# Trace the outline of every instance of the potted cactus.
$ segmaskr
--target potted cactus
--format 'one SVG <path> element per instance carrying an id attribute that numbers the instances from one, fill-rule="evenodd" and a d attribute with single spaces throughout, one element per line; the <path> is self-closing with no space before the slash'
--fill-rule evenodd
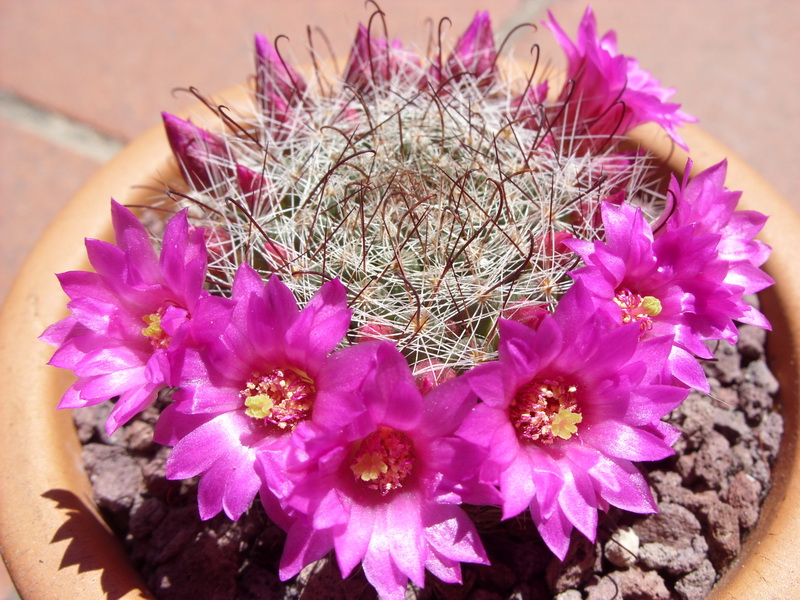
<path id="1" fill-rule="evenodd" d="M 485 532 L 475 525 L 476 506 L 498 506 L 498 518 L 529 517 L 550 552 L 563 560 L 576 536 L 596 537 L 599 513 L 614 509 L 651 514 L 657 505 L 636 462 L 668 458 L 679 431 L 661 420 L 690 393 L 711 390 L 698 360 L 710 358 L 709 343 L 736 341 L 735 321 L 775 329 L 774 339 L 789 344 L 771 355 L 782 384 L 788 431 L 796 421 L 795 333 L 790 304 L 798 286 L 790 274 L 792 213 L 766 225 L 775 287 L 763 295 L 766 318 L 743 299 L 773 281 L 760 269 L 769 249 L 754 237 L 765 219 L 755 211 L 733 213 L 740 189 L 764 212 L 785 210 L 779 198 L 733 158 L 722 164 L 723 152 L 694 129 L 676 129 L 691 118 L 668 100 L 670 93 L 630 58 L 617 54 L 611 34 L 599 38 L 588 10 L 574 42 L 551 16 L 547 23 L 569 58 L 564 82 L 545 77 L 531 65 L 499 64 L 487 13 L 479 13 L 451 51 L 422 56 L 361 26 L 342 74 L 319 65 L 303 76 L 269 41 L 257 36 L 255 90 L 228 94 L 217 114 L 164 115 L 165 131 L 148 132 L 87 185 L 60 217 L 26 265 L 4 312 L 5 395 L 22 403 L 4 406 L 4 455 L 15 468 L 5 468 L 0 542 L 16 583 L 27 597 L 148 596 L 148 591 L 93 508 L 68 416 L 49 411 L 55 398 L 67 409 L 117 398 L 106 423 L 109 435 L 149 407 L 164 387 L 175 390 L 155 425 L 154 440 L 172 448 L 164 470 L 169 481 L 198 477 L 197 503 L 202 520 L 222 513 L 236 521 L 258 500 L 271 521 L 287 533 L 278 572 L 286 580 L 330 553 L 345 578 L 356 568 L 383 598 L 403 598 L 407 585 L 425 586 L 426 571 L 447 584 L 461 583 L 461 564 L 489 564 Z M 771 494 L 759 547 L 790 539 L 799 526 L 795 508 L 779 494 Z M 744 568 L 731 571 L 731 586 L 788 591 L 792 569 L 774 569 L 758 549 L 743 556 L 772 573 L 765 588 Z M 155 205 L 170 214 L 152 247 L 150 234 L 127 206 L 152 205 L 153 188 L 166 190 Z M 786 436 L 775 488 L 796 493 L 795 438 Z M 41 265 L 57 272 L 70 301 L 68 315 Z M 84 235 L 93 272 L 85 269 L 79 241 Z M 78 375 L 70 385 L 46 361 Z M 114 197 L 111 223 L 98 209 Z M 42 566 L 55 568 L 48 579 L 37 574 Z"/>

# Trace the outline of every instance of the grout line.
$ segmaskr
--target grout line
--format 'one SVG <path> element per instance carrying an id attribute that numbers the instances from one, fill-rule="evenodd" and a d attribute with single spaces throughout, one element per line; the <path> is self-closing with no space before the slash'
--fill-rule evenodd
<path id="1" fill-rule="evenodd" d="M 46 108 L 38 106 L 7 90 L 0 90 L 0 117 L 7 119 L 22 129 L 51 143 L 101 163 L 105 163 L 120 151 L 125 141 L 101 133 L 87 125 Z"/>

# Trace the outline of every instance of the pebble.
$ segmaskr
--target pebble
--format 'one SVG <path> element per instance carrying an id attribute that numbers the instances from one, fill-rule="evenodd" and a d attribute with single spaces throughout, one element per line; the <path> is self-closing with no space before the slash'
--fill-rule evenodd
<path id="1" fill-rule="evenodd" d="M 755 478 L 748 474 L 743 472 L 738 472 L 733 478 L 728 488 L 726 497 L 727 503 L 737 511 L 740 526 L 745 529 L 749 529 L 753 527 L 757 521 L 759 515 L 758 504 L 762 490 L 762 486 Z"/>
<path id="2" fill-rule="evenodd" d="M 638 535 L 631 528 L 623 528 L 615 531 L 605 545 L 604 550 L 604 555 L 606 559 L 617 567 L 624 568 L 632 566 L 636 561 L 639 554 L 640 543 Z"/>
<path id="3" fill-rule="evenodd" d="M 641 519 L 634 524 L 633 528 L 642 543 L 657 542 L 667 544 L 677 545 L 690 542 L 692 537 L 701 533 L 701 524 L 692 512 L 686 508 L 677 504 L 666 503 L 659 506 L 659 513 Z"/>
<path id="4" fill-rule="evenodd" d="M 744 411 L 746 417 L 750 424 L 755 425 L 759 423 L 772 406 L 773 402 L 768 392 L 763 388 L 758 386 L 754 383 L 748 381 L 739 386 L 740 405 Z"/>
<path id="5" fill-rule="evenodd" d="M 738 554 L 741 547 L 738 511 L 731 506 L 721 501 L 716 501 L 703 510 L 701 515 L 706 521 L 708 533 L 709 557 L 715 569 L 720 570 L 729 564 Z"/>
<path id="6" fill-rule="evenodd" d="M 696 455 L 693 468 L 694 476 L 703 481 L 708 488 L 719 490 L 727 483 L 727 475 L 731 465 L 730 443 L 722 434 L 712 430 L 708 432 L 707 436 Z"/>
<path id="7" fill-rule="evenodd" d="M 554 593 L 560 593 L 571 588 L 577 588 L 586 582 L 593 574 L 594 566 L 598 553 L 596 545 L 580 535 L 573 535 L 568 553 L 563 563 L 556 557 L 552 558 L 547 567 L 545 577 L 549 589 Z"/>
<path id="8" fill-rule="evenodd" d="M 675 590 L 681 600 L 705 600 L 708 594 L 711 590 L 716 580 L 716 572 L 710 561 L 704 560 L 701 564 L 698 569 L 686 575 L 677 581 L 675 585 Z"/>
<path id="9" fill-rule="evenodd" d="M 763 329 L 752 325 L 743 324 L 739 328 L 738 349 L 744 359 L 751 360 L 758 359 L 764 355 L 767 331 Z"/>
<path id="10" fill-rule="evenodd" d="M 735 347 L 725 342 L 720 342 L 714 354 L 715 356 L 714 360 L 703 361 L 703 367 L 706 373 L 710 377 L 715 377 L 721 384 L 736 384 L 743 380 L 743 375 L 740 362 L 740 357 Z"/>
<path id="11" fill-rule="evenodd" d="M 746 439 L 752 435 L 752 429 L 747 423 L 742 412 L 726 407 L 713 406 L 714 429 L 722 434 L 731 444 L 735 444 L 741 439 Z"/>
<path id="12" fill-rule="evenodd" d="M 639 564 L 649 570 L 656 570 L 674 576 L 684 575 L 697 569 L 706 558 L 708 550 L 708 544 L 702 535 L 693 536 L 690 548 L 670 546 L 656 542 L 643 544 L 639 552 Z"/>
<path id="13" fill-rule="evenodd" d="M 766 453 L 769 460 L 773 460 L 778 453 L 783 432 L 783 420 L 780 414 L 772 412 L 765 415 L 760 425 L 757 430 L 757 437 L 760 445 Z"/>
<path id="14" fill-rule="evenodd" d="M 779 383 L 777 379 L 769 369 L 765 361 L 760 359 L 751 362 L 746 368 L 744 376 L 745 381 L 751 382 L 758 387 L 764 390 L 769 394 L 776 394 L 779 388 Z"/>
<path id="15" fill-rule="evenodd" d="M 586 600 L 670 600 L 670 595 L 663 580 L 655 571 L 644 571 L 635 567 L 614 572 L 607 576 L 600 578 L 597 583 L 586 588 L 587 595 Z"/>

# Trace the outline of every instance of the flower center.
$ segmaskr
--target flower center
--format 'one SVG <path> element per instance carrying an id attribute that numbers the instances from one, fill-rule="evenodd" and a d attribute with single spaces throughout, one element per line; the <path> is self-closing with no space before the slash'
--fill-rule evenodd
<path id="1" fill-rule="evenodd" d="M 161 319 L 165 311 L 163 307 L 155 313 L 143 315 L 142 320 L 146 325 L 141 331 L 143 336 L 149 339 L 151 344 L 154 349 L 163 349 L 168 347 L 171 337 L 161 328 Z"/>
<path id="2" fill-rule="evenodd" d="M 524 385 L 519 388 L 510 406 L 511 421 L 520 437 L 545 444 L 552 444 L 556 437 L 567 440 L 577 433 L 577 426 L 583 419 L 576 396 L 577 388 L 573 385 L 567 385 L 560 379 L 541 378 Z"/>
<path id="3" fill-rule="evenodd" d="M 293 429 L 297 424 L 310 416 L 316 390 L 312 381 L 304 372 L 290 368 L 275 369 L 264 375 L 255 372 L 240 393 L 246 407 L 245 414 L 256 419 L 262 419 L 283 429 Z"/>
<path id="4" fill-rule="evenodd" d="M 655 296 L 642 296 L 633 293 L 629 290 L 625 288 L 620 288 L 613 300 L 620 308 L 622 312 L 622 320 L 623 324 L 635 322 L 639 323 L 642 334 L 652 328 L 652 318 L 658 316 L 662 310 L 662 304 Z"/>
<path id="5" fill-rule="evenodd" d="M 379 491 L 384 496 L 391 491 L 402 487 L 404 481 L 412 471 L 415 458 L 412 442 L 406 434 L 387 427 L 382 426 L 362 440 L 359 444 L 350 467 L 357 481 L 361 482 L 369 488 Z"/>

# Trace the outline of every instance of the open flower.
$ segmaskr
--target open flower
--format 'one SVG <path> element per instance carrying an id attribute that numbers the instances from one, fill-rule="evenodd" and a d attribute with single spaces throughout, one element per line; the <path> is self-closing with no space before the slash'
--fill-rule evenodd
<path id="1" fill-rule="evenodd" d="M 634 322 L 641 327 L 640 337 L 673 336 L 674 342 L 667 370 L 685 384 L 708 392 L 708 386 L 700 366 L 693 357 L 711 358 L 712 354 L 705 342 L 719 340 L 735 343 L 738 335 L 734 320 L 768 326 L 763 316 L 744 302 L 742 296 L 745 290 L 762 289 L 770 279 L 753 266 L 746 251 L 730 253 L 743 259 L 736 264 L 724 259 L 721 250 L 732 245 L 723 236 L 723 226 L 718 234 L 711 225 L 694 222 L 681 226 L 670 226 L 655 239 L 651 227 L 645 220 L 640 209 L 628 204 L 615 205 L 605 204 L 602 208 L 605 241 L 568 240 L 563 242 L 582 257 L 587 265 L 572 272 L 574 278 L 583 282 L 597 300 L 599 309 L 610 313 L 619 324 Z M 753 283 L 743 282 L 740 276 L 757 271 Z M 756 255 L 761 258 L 760 246 L 755 246 Z"/>
<path id="2" fill-rule="evenodd" d="M 108 417 L 106 428 L 110 434 L 151 403 L 159 390 L 170 382 L 168 354 L 175 350 L 173 341 L 192 314 L 201 298 L 207 294 L 202 288 L 206 273 L 206 249 L 203 229 L 189 227 L 185 210 L 171 218 L 164 232 L 160 256 L 155 252 L 146 229 L 130 211 L 112 200 L 111 208 L 116 244 L 87 239 L 86 244 L 89 259 L 96 272 L 75 271 L 59 274 L 59 281 L 70 300 L 68 307 L 72 314 L 47 329 L 41 336 L 41 340 L 58 347 L 49 364 L 74 371 L 78 379 L 65 393 L 58 408 L 73 408 L 94 405 L 119 395 L 118 401 Z"/>
<path id="3" fill-rule="evenodd" d="M 285 501 L 297 519 L 289 530 L 280 572 L 283 579 L 298 573 L 302 567 L 334 549 L 344 578 L 361 562 L 367 578 L 384 599 L 403 599 L 408 578 L 422 587 L 426 568 L 443 581 L 460 582 L 460 562 L 488 563 L 473 523 L 457 505 L 462 500 L 490 502 L 496 500 L 492 488 L 475 484 L 482 454 L 477 447 L 451 435 L 477 401 L 462 379 L 449 380 L 421 396 L 406 360 L 390 342 L 365 342 L 340 351 L 331 360 L 341 366 L 328 370 L 320 382 L 325 384 L 332 376 L 331 387 L 339 387 L 342 393 L 320 395 L 312 421 L 299 425 L 293 438 L 288 467 L 294 487 Z"/>
<path id="4" fill-rule="evenodd" d="M 739 287 L 744 295 L 758 292 L 773 284 L 774 280 L 760 268 L 770 255 L 770 247 L 754 238 L 765 224 L 767 217 L 755 211 L 736 211 L 741 192 L 730 191 L 724 186 L 728 161 L 723 161 L 701 172 L 689 181 L 693 162 L 688 160 L 681 183 L 672 175 L 667 197 L 673 202 L 674 210 L 665 212 L 667 217 L 664 223 L 664 232 L 671 232 L 686 226 L 692 226 L 696 235 L 712 234 L 720 236 L 717 250 L 719 257 L 730 264 L 724 280 L 725 285 L 732 291 Z M 736 304 L 739 314 L 735 317 L 737 321 L 769 329 L 769 324 L 762 314 L 739 298 Z M 662 233 L 656 230 L 656 237 Z"/>
<path id="5" fill-rule="evenodd" d="M 254 468 L 257 452 L 271 454 L 267 475 L 275 494 L 286 493 L 286 481 L 283 471 L 284 451 L 296 426 L 311 416 L 317 396 L 331 392 L 325 370 L 333 368 L 328 356 L 340 342 L 348 328 L 350 315 L 343 286 L 337 281 L 326 282 L 301 311 L 287 287 L 274 275 L 266 284 L 248 264 L 242 264 L 235 276 L 232 299 L 235 307 L 224 331 L 207 335 L 202 322 L 195 322 L 192 329 L 199 347 L 185 349 L 175 358 L 176 384 L 181 388 L 174 394 L 174 402 L 161 415 L 154 435 L 157 442 L 174 446 L 166 465 L 167 478 L 180 479 L 201 475 L 198 494 L 201 518 L 207 519 L 222 511 L 235 520 L 248 508 L 262 483 Z M 282 526 L 288 522 L 273 498 L 266 498 L 270 516 Z"/>
<path id="6" fill-rule="evenodd" d="M 682 123 L 696 120 L 679 109 L 681 105 L 667 101 L 674 93 L 673 89 L 663 87 L 650 73 L 642 69 L 634 59 L 617 53 L 616 34 L 611 30 L 598 39 L 595 18 L 591 8 L 587 7 L 574 43 L 551 14 L 544 25 L 551 30 L 567 56 L 567 82 L 559 97 L 559 101 L 567 103 L 566 110 L 557 109 L 552 112 L 559 115 L 556 126 L 563 128 L 572 136 L 587 140 L 590 145 L 602 145 L 611 135 L 622 135 L 637 125 L 648 122 L 658 123 L 677 144 L 687 148 L 675 129 Z"/>
<path id="7" fill-rule="evenodd" d="M 483 468 L 483 480 L 499 482 L 504 519 L 514 516 L 528 508 L 545 542 L 557 556 L 564 559 L 573 527 L 594 541 L 598 510 L 605 510 L 611 505 L 641 514 L 656 511 L 646 481 L 631 461 L 658 460 L 673 454 L 671 444 L 677 436 L 677 430 L 659 421 L 685 398 L 687 390 L 656 383 L 672 345 L 669 336 L 639 342 L 639 328 L 634 324 L 616 328 L 602 313 L 597 313 L 590 297 L 579 281 L 560 300 L 554 314 L 544 318 L 536 330 L 512 321 L 500 320 L 500 360 L 477 367 L 464 376 L 482 401 L 459 430 L 457 434 L 488 449 L 489 455 Z"/>

